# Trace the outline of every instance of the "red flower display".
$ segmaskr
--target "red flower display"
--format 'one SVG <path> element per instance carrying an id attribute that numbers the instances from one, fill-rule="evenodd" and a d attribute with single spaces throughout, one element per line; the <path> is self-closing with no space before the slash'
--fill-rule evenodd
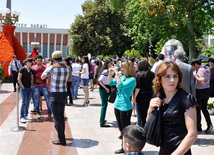
<path id="1" fill-rule="evenodd" d="M 22 61 L 21 62 L 26 59 L 27 55 L 26 51 L 24 49 L 21 45 L 17 38 L 16 38 L 14 34 L 14 29 L 15 31 L 16 26 L 8 25 L 2 25 L 3 29 L 2 33 L 0 37 L 0 61 L 2 62 L 6 61 L 6 62 L 3 67 L 5 71 L 4 74 L 4 76 L 9 76 L 8 72 L 8 68 L 11 61 L 13 61 L 13 55 L 16 55 L 18 60 Z"/>
<path id="2" fill-rule="evenodd" d="M 40 54 L 37 52 L 37 48 L 33 48 L 33 52 L 31 53 L 29 57 L 34 58 L 38 55 Z"/>

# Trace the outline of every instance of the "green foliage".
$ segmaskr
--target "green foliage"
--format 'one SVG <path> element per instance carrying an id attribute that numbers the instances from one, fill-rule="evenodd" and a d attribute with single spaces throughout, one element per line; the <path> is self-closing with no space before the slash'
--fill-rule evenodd
<path id="1" fill-rule="evenodd" d="M 100 60 L 102 58 L 104 60 L 110 58 L 111 58 L 116 55 L 99 55 Z"/>
<path id="2" fill-rule="evenodd" d="M 126 16 L 122 10 L 116 11 L 113 14 L 110 5 L 105 3 L 105 1 L 99 0 L 92 1 L 88 0 L 82 5 L 83 15 L 77 15 L 75 21 L 71 26 L 69 33 L 71 37 L 72 41 L 71 46 L 72 50 L 72 54 L 80 56 L 87 55 L 89 52 L 93 56 L 104 54 L 105 55 L 118 55 L 120 58 L 126 50 L 131 48 L 131 41 L 130 37 L 126 35 L 128 30 L 124 23 L 126 23 Z"/>
<path id="3" fill-rule="evenodd" d="M 164 38 L 165 39 L 160 39 L 159 42 L 157 42 L 156 46 L 155 44 L 156 49 L 155 50 L 155 54 L 157 54 L 157 55 L 161 53 L 159 52 L 161 52 L 163 47 L 168 40 L 166 37 L 166 39 Z"/>
<path id="4" fill-rule="evenodd" d="M 124 54 L 124 55 L 129 57 L 130 58 L 134 58 L 141 59 L 142 57 L 139 51 L 134 49 L 133 47 L 131 50 L 127 50 Z"/>
<path id="5" fill-rule="evenodd" d="M 207 108 L 208 110 L 212 110 L 214 107 L 214 98 L 212 97 L 210 97 L 208 101 Z"/>
<path id="6" fill-rule="evenodd" d="M 0 63 L 0 80 L 4 81 L 5 78 L 4 73 L 4 69 L 2 65 Z"/>
<path id="7" fill-rule="evenodd" d="M 205 48 L 201 51 L 203 52 L 202 55 L 211 56 L 209 55 L 214 55 L 214 45 L 212 45 L 207 48 Z"/>
<path id="8" fill-rule="evenodd" d="M 171 39 L 171 36 L 176 36 L 176 40 L 177 39 L 181 41 L 187 54 L 191 52 L 192 55 L 196 55 L 196 50 L 199 51 L 198 47 L 197 40 L 202 38 L 203 34 L 207 34 L 212 32 L 211 29 L 214 25 L 213 26 L 214 18 L 213 20 L 214 10 L 212 7 L 214 4 L 214 0 L 193 1 L 195 0 L 170 0 L 172 1 L 164 0 L 108 0 L 111 5 L 112 5 L 113 11 L 117 10 L 122 7 L 124 7 L 128 18 L 128 25 L 130 29 L 128 35 L 130 35 L 133 41 L 132 47 L 138 50 L 142 50 L 142 48 L 144 52 L 147 52 L 145 47 L 150 45 L 150 41 L 153 45 L 154 43 L 153 47 L 156 47 L 155 52 L 159 53 L 164 40 Z M 158 43 L 158 45 L 155 44 Z"/>

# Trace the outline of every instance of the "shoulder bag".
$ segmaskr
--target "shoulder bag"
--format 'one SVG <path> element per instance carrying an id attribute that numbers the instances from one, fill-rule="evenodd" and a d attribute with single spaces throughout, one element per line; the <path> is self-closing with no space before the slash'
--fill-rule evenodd
<path id="1" fill-rule="evenodd" d="M 113 103 L 114 103 L 116 98 L 117 92 L 117 88 L 114 88 L 111 92 L 110 96 L 109 97 L 108 102 Z"/>
<path id="2" fill-rule="evenodd" d="M 161 115 L 162 117 L 161 108 L 155 108 L 150 115 L 147 122 L 146 123 L 144 127 L 144 128 L 146 135 L 146 142 L 153 145 L 158 146 L 162 145 L 161 144 L 162 138 L 162 122 Z"/>

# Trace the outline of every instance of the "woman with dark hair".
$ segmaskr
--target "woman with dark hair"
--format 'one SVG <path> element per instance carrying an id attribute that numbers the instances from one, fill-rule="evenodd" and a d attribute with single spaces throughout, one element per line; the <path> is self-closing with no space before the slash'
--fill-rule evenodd
<path id="1" fill-rule="evenodd" d="M 214 97 L 214 59 L 213 58 L 209 58 L 208 62 L 210 70 L 211 75 L 210 76 L 210 87 L 209 92 L 210 90 L 210 97 Z"/>
<path id="2" fill-rule="evenodd" d="M 136 77 L 136 81 L 135 98 L 135 103 L 137 104 L 141 119 L 141 124 L 143 128 L 146 122 L 147 111 L 149 106 L 149 103 L 151 99 L 153 96 L 152 80 L 154 79 L 155 75 L 152 71 L 151 72 L 149 68 L 149 64 L 146 60 L 142 60 L 138 62 L 138 72 Z"/>
<path id="3" fill-rule="evenodd" d="M 82 71 L 80 72 L 81 71 L 77 72 L 79 71 L 75 72 L 78 74 L 81 74 L 82 85 L 85 97 L 84 105 L 87 106 L 88 106 L 90 102 L 89 101 L 89 93 L 88 89 L 89 77 L 90 66 L 89 61 L 87 56 L 84 56 L 83 58 L 83 62 L 82 60 L 83 64 Z"/>
<path id="4" fill-rule="evenodd" d="M 73 101 L 71 93 L 72 79 L 72 67 L 70 62 L 70 58 L 66 58 L 64 61 L 65 65 L 68 67 L 69 71 L 69 73 L 67 81 L 67 93 L 69 97 L 69 102 L 68 104 L 66 99 L 66 104 L 70 106 L 71 105 L 73 105 Z"/>
<path id="5" fill-rule="evenodd" d="M 116 85 L 118 89 L 114 105 L 115 114 L 116 118 L 119 127 L 120 133 L 126 126 L 130 125 L 132 111 L 133 107 L 131 101 L 131 96 L 135 87 L 136 83 L 134 70 L 134 66 L 132 62 L 130 61 L 126 61 L 121 64 L 121 72 L 122 72 L 124 76 L 120 77 L 119 75 L 118 68 L 116 67 L 111 67 L 109 70 L 108 81 L 109 85 Z M 123 148 L 120 149 L 114 152 L 117 154 L 120 153 L 124 153 L 124 152 Z M 115 76 L 113 80 L 112 79 L 113 74 L 115 74 Z"/>
<path id="6" fill-rule="evenodd" d="M 196 112 L 196 108 L 198 105 L 193 96 L 185 91 L 182 86 L 182 73 L 179 67 L 175 63 L 171 62 L 163 62 L 156 68 L 156 78 L 153 80 L 154 86 L 153 85 L 154 93 L 160 96 L 160 98 L 158 97 L 151 99 L 150 104 L 148 111 L 147 120 L 155 107 L 161 107 L 162 117 L 162 140 L 159 154 L 163 155 L 170 154 L 174 155 L 181 154 L 190 155 L 191 153 L 190 147 L 195 141 L 197 137 L 197 127 Z"/>
<path id="7" fill-rule="evenodd" d="M 93 63 L 95 63 L 94 72 L 94 79 L 93 83 L 94 85 L 98 85 L 98 77 L 100 73 L 101 67 L 102 69 L 101 62 L 98 60 L 97 60 Z"/>
<path id="8" fill-rule="evenodd" d="M 101 99 L 102 105 L 101 109 L 100 122 L 100 127 L 109 127 L 111 126 L 104 124 L 106 123 L 105 119 L 106 111 L 108 104 L 108 98 L 110 94 L 111 87 L 108 84 L 108 76 L 109 72 L 108 70 L 112 65 L 112 60 L 110 59 L 106 59 L 102 68 L 100 72 L 101 72 L 101 74 L 98 80 L 98 81 L 100 85 L 99 91 Z"/>

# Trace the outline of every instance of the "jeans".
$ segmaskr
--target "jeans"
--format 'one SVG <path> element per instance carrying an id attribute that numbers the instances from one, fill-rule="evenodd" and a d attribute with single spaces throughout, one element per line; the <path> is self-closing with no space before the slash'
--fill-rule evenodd
<path id="1" fill-rule="evenodd" d="M 80 79 L 80 77 L 78 76 L 72 76 L 72 86 L 71 90 L 72 96 L 73 98 L 77 98 L 79 85 Z"/>
<path id="2" fill-rule="evenodd" d="M 137 116 L 137 125 L 141 126 L 142 124 L 141 116 L 139 112 L 139 109 L 138 104 L 135 104 L 135 108 Z"/>
<path id="3" fill-rule="evenodd" d="M 51 114 L 51 109 L 49 101 L 49 96 L 48 87 L 46 86 L 34 86 L 34 97 L 35 101 L 36 109 L 35 109 L 37 114 L 41 113 L 40 112 L 39 110 L 39 106 L 41 91 L 42 93 L 43 94 L 46 101 L 47 106 L 48 110 L 48 114 Z"/>
<path id="4" fill-rule="evenodd" d="M 211 121 L 209 113 L 207 109 L 207 104 L 209 97 L 209 88 L 205 89 L 196 89 L 196 95 L 197 101 L 199 105 L 199 107 L 197 107 L 197 129 L 200 130 L 201 130 L 201 109 L 202 111 L 202 112 L 205 118 L 207 125 L 208 126 L 212 124 Z"/>
<path id="5" fill-rule="evenodd" d="M 21 94 L 22 100 L 21 112 L 20 113 L 20 118 L 23 118 L 27 116 L 28 114 L 29 105 L 31 98 L 32 92 L 32 88 L 23 88 L 25 89 L 20 88 L 21 92 L 20 90 Z"/>
<path id="6" fill-rule="evenodd" d="M 36 107 L 34 95 L 34 88 L 36 87 L 33 87 L 32 92 L 32 99 L 34 107 L 34 110 L 36 110 Z"/>
<path id="7" fill-rule="evenodd" d="M 55 128 L 58 134 L 58 138 L 62 143 L 65 142 L 65 123 L 64 114 L 65 106 L 67 98 L 67 92 L 52 92 L 50 95 L 50 102 L 52 109 L 53 115 L 55 126 Z"/>

